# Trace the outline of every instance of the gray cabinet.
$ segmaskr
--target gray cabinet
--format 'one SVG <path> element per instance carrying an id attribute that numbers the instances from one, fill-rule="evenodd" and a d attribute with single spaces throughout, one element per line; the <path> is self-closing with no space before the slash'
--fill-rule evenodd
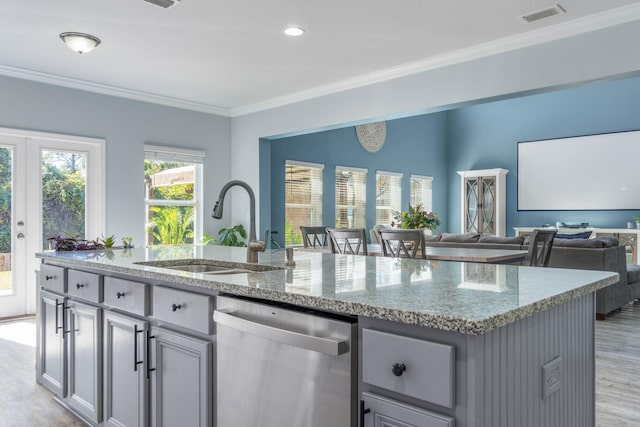
<path id="1" fill-rule="evenodd" d="M 65 358 L 66 356 L 64 334 L 63 330 L 66 322 L 65 308 L 66 297 L 53 293 L 41 290 L 39 304 L 39 349 L 38 360 L 39 368 L 37 373 L 39 382 L 53 393 L 61 397 L 66 396 L 66 380 L 65 382 L 66 370 Z"/>
<path id="2" fill-rule="evenodd" d="M 212 343 L 160 328 L 153 327 L 151 331 L 151 353 L 149 362 L 151 371 L 151 425 L 159 427 L 180 426 L 211 426 L 213 417 L 212 360 Z"/>
<path id="3" fill-rule="evenodd" d="M 102 392 L 101 388 L 102 364 L 102 336 L 101 309 L 97 307 L 70 300 L 67 304 L 68 312 L 67 320 L 68 334 L 68 355 L 67 359 L 68 381 L 68 391 L 66 401 L 69 406 L 95 423 L 100 423 L 102 416 Z"/>
<path id="4" fill-rule="evenodd" d="M 104 316 L 104 421 L 107 426 L 114 426 L 141 427 L 148 425 L 148 375 L 147 352 L 149 336 L 148 322 L 136 319 L 132 317 L 105 311 Z"/>
<path id="5" fill-rule="evenodd" d="M 363 393 L 363 398 L 361 407 L 362 427 L 455 427 L 455 421 L 453 418 L 420 408 L 370 393 Z"/>

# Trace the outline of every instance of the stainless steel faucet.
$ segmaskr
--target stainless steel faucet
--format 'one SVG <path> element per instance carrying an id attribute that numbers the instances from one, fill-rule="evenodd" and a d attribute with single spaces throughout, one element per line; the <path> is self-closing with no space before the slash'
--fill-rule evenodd
<path id="1" fill-rule="evenodd" d="M 258 263 L 258 252 L 264 252 L 266 248 L 265 242 L 256 240 L 255 219 L 255 198 L 253 190 L 251 188 L 246 182 L 238 180 L 233 180 L 224 185 L 221 191 L 213 210 L 212 217 L 220 220 L 222 217 L 224 198 L 229 189 L 234 186 L 239 186 L 243 188 L 248 192 L 250 200 L 250 222 L 249 235 L 247 247 L 247 262 L 252 263 Z"/>

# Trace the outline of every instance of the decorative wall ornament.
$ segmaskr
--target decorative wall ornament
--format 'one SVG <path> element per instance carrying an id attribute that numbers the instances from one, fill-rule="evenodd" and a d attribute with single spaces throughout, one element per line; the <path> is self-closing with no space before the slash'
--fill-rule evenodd
<path id="1" fill-rule="evenodd" d="M 379 151 L 382 147 L 386 138 L 386 122 L 382 121 L 382 122 L 369 123 L 355 126 L 357 137 L 362 147 L 367 151 L 373 153 Z"/>

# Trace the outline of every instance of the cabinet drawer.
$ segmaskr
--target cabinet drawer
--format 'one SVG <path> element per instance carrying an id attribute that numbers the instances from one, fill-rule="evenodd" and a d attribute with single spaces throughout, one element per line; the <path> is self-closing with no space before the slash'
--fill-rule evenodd
<path id="1" fill-rule="evenodd" d="M 142 316 L 148 315 L 149 310 L 148 285 L 143 283 L 122 279 L 110 277 L 105 277 L 104 282 L 104 302 L 109 305 L 115 308 Z"/>
<path id="2" fill-rule="evenodd" d="M 42 264 L 40 270 L 40 276 L 41 278 L 40 283 L 43 288 L 62 293 L 67 292 L 67 269 L 62 267 L 55 266 L 44 264 Z"/>
<path id="3" fill-rule="evenodd" d="M 68 293 L 71 295 L 76 296 L 95 303 L 101 303 L 103 298 L 103 276 L 96 274 L 73 270 L 68 270 Z"/>
<path id="4" fill-rule="evenodd" d="M 207 334 L 213 334 L 213 301 L 211 296 L 158 286 L 153 288 L 153 316 L 158 319 L 193 330 Z"/>
<path id="5" fill-rule="evenodd" d="M 455 352 L 453 346 L 386 333 L 368 329 L 362 329 L 362 354 L 363 366 L 362 373 L 364 382 L 439 405 L 450 408 L 454 407 L 454 399 L 455 379 L 454 375 L 455 361 Z"/>
<path id="6" fill-rule="evenodd" d="M 362 427 L 383 426 L 399 426 L 442 427 L 455 427 L 455 419 L 451 417 L 430 411 L 390 399 L 370 393 L 363 393 L 364 408 L 369 411 L 364 416 L 364 423 Z"/>

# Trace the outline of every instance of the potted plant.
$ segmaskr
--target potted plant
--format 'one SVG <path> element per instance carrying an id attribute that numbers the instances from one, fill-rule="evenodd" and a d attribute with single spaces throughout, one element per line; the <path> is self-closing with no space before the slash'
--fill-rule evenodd
<path id="1" fill-rule="evenodd" d="M 438 214 L 433 212 L 427 212 L 420 203 L 419 205 L 413 206 L 409 205 L 409 209 L 407 211 L 399 212 L 393 212 L 394 221 L 390 224 L 393 226 L 397 226 L 402 229 L 421 229 L 430 230 L 430 232 L 434 232 L 441 223 L 438 218 Z"/>
<path id="2" fill-rule="evenodd" d="M 640 216 L 634 216 L 633 219 L 634 220 L 636 224 L 636 228 L 639 229 L 640 229 Z"/>
<path id="3" fill-rule="evenodd" d="M 220 229 L 218 235 L 218 240 L 219 244 L 225 246 L 229 246 L 246 247 L 246 243 L 244 241 L 247 235 L 244 226 L 240 224 L 228 229 L 224 228 Z"/>

